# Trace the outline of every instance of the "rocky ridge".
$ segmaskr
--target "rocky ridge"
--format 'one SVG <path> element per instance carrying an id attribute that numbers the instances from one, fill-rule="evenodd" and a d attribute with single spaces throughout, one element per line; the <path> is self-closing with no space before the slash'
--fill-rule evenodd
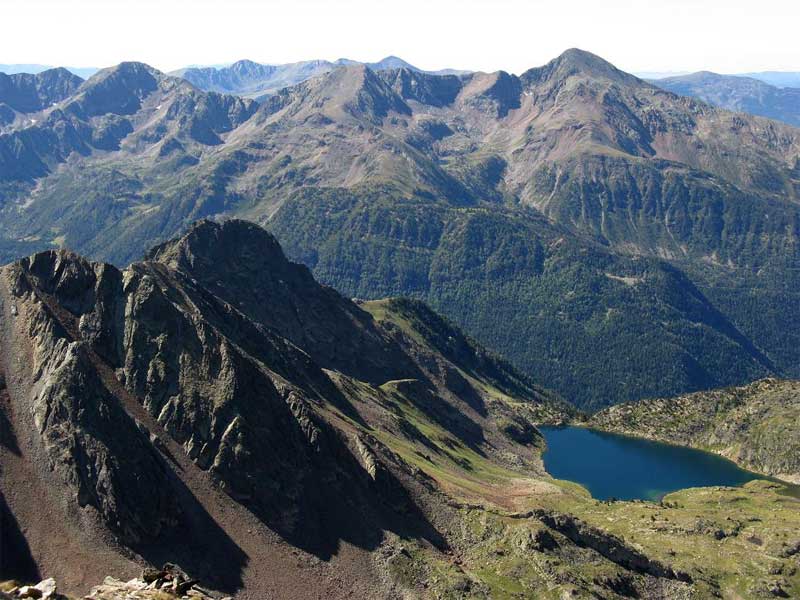
<path id="1" fill-rule="evenodd" d="M 36 74 L 17 74 L 7 75 L 0 72 L 0 131 L 16 121 L 23 121 L 27 118 L 29 124 L 31 117 L 24 116 L 33 113 L 37 113 L 54 105 L 75 93 L 83 82 L 81 78 L 62 68 L 46 70 Z"/>
<path id="2" fill-rule="evenodd" d="M 342 541 L 369 548 L 380 542 L 383 527 L 429 538 L 434 545 L 444 544 L 413 498 L 424 492 L 425 480 L 416 483 L 413 469 L 374 434 L 374 428 L 409 439 L 409 444 L 435 444 L 418 429 L 422 413 L 450 431 L 441 460 L 457 460 L 454 451 L 491 452 L 503 463 L 503 452 L 519 447 L 517 465 L 541 472 L 537 456 L 538 433 L 518 443 L 494 424 L 495 405 L 483 404 L 489 389 L 513 387 L 517 402 L 526 397 L 524 379 L 496 368 L 485 376 L 470 367 L 469 381 L 459 374 L 459 366 L 431 350 L 412 345 L 399 330 L 390 334 L 359 307 L 315 282 L 305 267 L 287 262 L 274 238 L 258 227 L 244 222 L 202 223 L 178 240 L 154 250 L 151 259 L 122 272 L 63 251 L 38 254 L 2 269 L 3 342 L 1 355 L 8 402 L 3 412 L 17 438 L 3 486 L 12 516 L 24 511 L 21 485 L 12 479 L 20 461 L 33 473 L 46 466 L 49 490 L 63 492 L 68 512 L 67 529 L 84 521 L 88 534 L 111 532 L 115 541 L 151 559 L 172 551 L 191 569 L 210 568 L 209 558 L 190 550 L 211 543 L 208 518 L 197 504 L 198 486 L 213 483 L 285 539 L 310 553 L 329 558 Z M 37 547 L 38 529 L 52 526 L 26 522 L 36 563 L 73 583 L 76 572 L 48 561 L 46 549 Z M 540 390 L 529 387 L 528 402 L 552 404 L 556 414 L 570 409 Z M 220 550 L 229 553 L 215 569 L 238 559 L 222 540 Z M 400 402 L 416 421 L 387 409 Z M 176 534 L 182 530 L 193 532 L 175 548 Z M 519 412 L 508 402 L 503 415 Z M 92 566 L 71 566 L 79 572 Z"/>

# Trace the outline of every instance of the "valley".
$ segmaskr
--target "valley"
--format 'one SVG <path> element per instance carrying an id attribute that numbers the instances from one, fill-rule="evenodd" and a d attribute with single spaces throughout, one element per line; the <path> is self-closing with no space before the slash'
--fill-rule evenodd
<path id="1" fill-rule="evenodd" d="M 175 562 L 206 586 L 237 598 L 442 597 L 493 598 L 536 597 L 667 598 L 736 594 L 755 598 L 800 590 L 795 549 L 800 500 L 785 495 L 780 484 L 757 480 L 740 487 L 693 488 L 667 495 L 661 502 L 601 502 L 575 483 L 553 479 L 542 467 L 544 439 L 534 424 L 563 423 L 579 417 L 574 408 L 483 348 L 419 301 L 395 299 L 355 303 L 313 280 L 307 267 L 287 261 L 274 237 L 251 223 L 234 220 L 222 224 L 203 221 L 123 271 L 62 251 L 44 251 L 0 270 L 0 363 L 3 372 L 5 433 L 0 460 L 5 519 L 26 533 L 13 551 L 29 557 L 36 569 L 59 582 L 61 592 L 81 594 L 110 574 L 121 582 L 139 575 L 144 565 Z M 47 497 L 48 519 L 35 513 L 42 497 Z M 111 598 L 112 579 L 94 597 Z"/>
<path id="2" fill-rule="evenodd" d="M 744 383 L 766 376 L 798 377 L 798 347 L 798 202 L 800 143 L 796 128 L 723 110 L 660 90 L 587 52 L 572 50 L 519 76 L 503 73 L 430 74 L 405 67 L 375 71 L 361 64 L 343 66 L 274 93 L 262 102 L 201 90 L 137 62 L 102 71 L 42 113 L 18 113 L 0 136 L 6 160 L 0 187 L 0 210 L 6 226 L 0 244 L 2 261 L 48 247 L 64 246 L 122 267 L 200 218 L 238 216 L 269 227 L 292 258 L 308 265 L 320 280 L 355 298 L 407 296 L 426 301 L 524 371 L 584 408 Z"/>

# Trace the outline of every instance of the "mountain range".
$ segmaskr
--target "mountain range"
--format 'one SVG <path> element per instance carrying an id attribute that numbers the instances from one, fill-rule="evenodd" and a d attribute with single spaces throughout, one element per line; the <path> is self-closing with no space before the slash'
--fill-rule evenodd
<path id="1" fill-rule="evenodd" d="M 764 71 L 758 72 L 735 74 L 733 76 L 753 78 L 777 87 L 800 87 L 800 72 L 784 71 Z M 35 74 L 55 67 L 46 65 L 28 63 L 23 64 L 0 64 L 0 73 L 12 74 L 21 73 Z M 417 69 L 399 57 L 391 55 L 375 63 L 361 63 L 375 69 L 405 67 Z M 689 74 L 689 72 L 671 71 L 669 72 L 637 72 L 636 75 L 644 79 L 658 79 Z M 73 73 L 85 79 L 93 75 L 100 69 L 93 67 L 66 67 Z M 192 69 L 200 69 L 215 68 L 221 70 L 232 65 L 226 64 L 217 65 L 192 65 L 172 72 L 176 73 Z M 437 74 L 462 74 L 470 72 L 470 70 L 448 69 L 437 71 L 428 71 Z M 332 62 L 338 65 L 358 63 L 358 61 L 343 58 Z M 330 62 L 318 59 L 310 61 L 300 61 L 300 63 L 286 63 L 274 65 L 280 67 L 289 64 L 299 64 L 303 62 Z M 248 63 L 254 61 L 244 60 L 242 62 Z M 261 63 L 263 67 L 268 65 Z"/>
<path id="2" fill-rule="evenodd" d="M 800 265 L 800 130 L 774 121 L 731 112 L 661 90 L 584 51 L 572 50 L 519 76 L 502 72 L 435 75 L 406 68 L 375 71 L 364 65 L 345 65 L 274 93 L 260 102 L 201 89 L 137 62 L 102 71 L 39 112 L 14 112 L 0 132 L 0 209 L 5 226 L 0 243 L 0 256 L 5 262 L 41 249 L 63 246 L 123 266 L 201 218 L 238 216 L 268 226 L 292 258 L 308 265 L 319 279 L 351 297 L 370 299 L 401 295 L 425 300 L 526 373 L 582 407 L 591 408 L 649 396 L 661 396 L 747 382 L 769 375 L 800 376 Z"/>
<path id="3" fill-rule="evenodd" d="M 57 67 L 39 64 L 29 64 L 0 64 L 0 72 L 8 75 L 17 74 L 37 74 Z M 75 75 L 85 79 L 95 74 L 99 69 L 92 67 L 66 67 L 66 69 Z"/>
<path id="4" fill-rule="evenodd" d="M 250 222 L 231 220 L 221 223 L 201 221 L 180 236 L 150 249 L 144 259 L 122 270 L 61 250 L 47 250 L 0 268 L 0 519 L 0 579 L 3 598 L 58 598 L 54 590 L 101 600 L 235 597 L 244 600 L 268 598 L 645 598 L 792 596 L 800 587 L 796 564 L 800 510 L 782 486 L 756 480 L 741 488 L 703 488 L 670 494 L 660 503 L 597 502 L 576 484 L 551 479 L 542 468 L 543 439 L 535 424 L 565 422 L 578 416 L 568 404 L 485 349 L 422 303 L 402 298 L 355 302 L 316 282 L 307 267 L 288 261 L 275 237 Z M 38 579 L 47 576 L 34 590 L 19 583 Z"/>
<path id="5" fill-rule="evenodd" d="M 449 69 L 432 72 L 422 70 L 395 56 L 388 56 L 378 62 L 364 63 L 348 59 L 339 59 L 335 61 L 314 60 L 275 65 L 266 65 L 247 60 L 241 60 L 224 67 L 204 67 L 186 68 L 171 72 L 170 75 L 181 77 L 203 90 L 234 94 L 258 100 L 263 100 L 283 88 L 295 85 L 314 77 L 331 71 L 339 67 L 363 65 L 374 71 L 405 69 L 417 72 L 440 75 L 461 74 L 468 72 Z"/>
<path id="6" fill-rule="evenodd" d="M 650 81 L 661 88 L 681 95 L 695 97 L 706 102 L 732 111 L 743 112 L 778 120 L 796 126 L 800 126 L 800 81 L 797 87 L 778 87 L 751 77 L 720 75 L 709 72 L 700 72 L 687 75 L 659 79 Z"/>
<path id="7" fill-rule="evenodd" d="M 800 72 L 772 71 L 767 71 L 763 72 L 744 73 L 740 76 L 757 79 L 774 86 L 779 87 L 783 87 L 800 88 Z"/>
<path id="8" fill-rule="evenodd" d="M 731 77 L 755 79 L 764 83 L 780 88 L 787 87 L 796 88 L 800 87 L 800 72 L 786 71 L 763 71 L 759 72 L 728 74 L 719 75 L 723 77 Z M 689 72 L 691 71 L 642 71 L 635 74 L 642 79 L 654 81 L 670 78 L 689 76 L 698 73 L 709 73 L 709 71 Z"/>

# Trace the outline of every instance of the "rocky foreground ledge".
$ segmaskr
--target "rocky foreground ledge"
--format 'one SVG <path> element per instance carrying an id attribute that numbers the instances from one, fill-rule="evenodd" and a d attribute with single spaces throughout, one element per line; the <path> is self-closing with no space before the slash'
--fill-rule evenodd
<path id="1" fill-rule="evenodd" d="M 130 600 L 134 599 L 149 600 L 217 600 L 218 596 L 201 586 L 198 581 L 189 578 L 183 570 L 173 564 L 167 564 L 161 569 L 146 568 L 140 577 L 125 582 L 111 577 L 106 577 L 102 584 L 92 588 L 88 595 L 82 597 L 87 600 Z M 35 585 L 19 585 L 15 581 L 0 582 L 0 600 L 32 599 L 53 600 L 76 600 L 74 596 L 69 596 L 58 593 L 55 579 L 48 578 Z M 230 596 L 221 600 L 231 600 Z"/>

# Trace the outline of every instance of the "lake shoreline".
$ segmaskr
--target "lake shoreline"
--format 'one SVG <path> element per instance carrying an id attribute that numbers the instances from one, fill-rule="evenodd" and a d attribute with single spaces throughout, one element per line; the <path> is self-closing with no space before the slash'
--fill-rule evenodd
<path id="1" fill-rule="evenodd" d="M 590 423 L 571 423 L 563 425 L 551 425 L 539 426 L 547 446 L 542 456 L 546 472 L 556 479 L 563 479 L 577 483 L 587 489 L 592 496 L 599 500 L 619 499 L 628 500 L 658 501 L 666 495 L 687 488 L 716 486 L 737 487 L 753 480 L 766 480 L 784 487 L 787 495 L 800 498 L 800 486 L 745 467 L 725 456 L 708 450 L 625 432 L 613 431 L 592 427 Z"/>
<path id="2" fill-rule="evenodd" d="M 598 430 L 609 431 L 703 450 L 728 459 L 745 469 L 791 485 L 800 485 L 800 430 L 796 427 L 800 419 L 800 381 L 766 378 L 742 385 L 688 393 L 677 397 L 652 398 L 611 405 L 591 414 L 582 414 L 570 419 L 574 424 L 586 425 Z"/>
<path id="3" fill-rule="evenodd" d="M 744 463 L 733 456 L 726 454 L 721 450 L 697 444 L 684 444 L 645 432 L 639 432 L 629 429 L 617 429 L 604 427 L 583 421 L 575 421 L 557 425 L 541 425 L 540 427 L 577 427 L 594 431 L 610 433 L 636 439 L 643 439 L 681 448 L 689 448 L 711 454 L 727 460 L 744 470 L 777 483 L 800 487 L 800 476 L 796 476 L 784 474 L 774 474 L 763 471 Z"/>

